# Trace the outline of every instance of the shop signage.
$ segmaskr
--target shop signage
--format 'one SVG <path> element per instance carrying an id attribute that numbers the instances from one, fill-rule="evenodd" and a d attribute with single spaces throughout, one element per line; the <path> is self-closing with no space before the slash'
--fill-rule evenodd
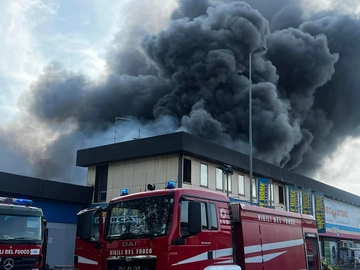
<path id="1" fill-rule="evenodd" d="M 267 207 L 268 205 L 268 179 L 264 178 L 258 178 L 258 197 L 259 195 L 258 202 L 260 207 Z"/>
<path id="2" fill-rule="evenodd" d="M 289 211 L 292 212 L 298 212 L 298 206 L 299 202 L 298 197 L 298 188 L 294 186 L 290 186 L 288 187 L 289 193 Z"/>
<path id="3" fill-rule="evenodd" d="M 319 192 L 316 192 L 315 195 L 315 215 L 318 231 L 320 233 L 324 233 L 326 232 L 325 217 L 325 209 L 324 198 L 324 194 Z"/>
<path id="4" fill-rule="evenodd" d="M 350 215 L 349 211 L 354 212 L 352 213 L 355 217 L 356 213 L 356 207 L 353 207 L 353 210 L 350 205 L 332 200 L 326 199 L 325 202 L 325 214 L 326 222 L 330 222 L 335 224 L 339 224 L 350 225 Z M 357 224 L 355 223 L 351 225 L 356 227 Z"/>
<path id="5" fill-rule="evenodd" d="M 303 189 L 302 192 L 302 209 L 303 207 L 302 213 L 304 214 L 311 215 L 313 214 L 312 207 L 312 196 L 311 189 Z"/>

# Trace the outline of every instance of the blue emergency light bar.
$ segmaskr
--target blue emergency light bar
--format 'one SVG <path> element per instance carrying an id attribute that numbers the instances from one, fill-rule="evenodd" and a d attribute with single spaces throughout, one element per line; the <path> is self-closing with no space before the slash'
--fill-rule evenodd
<path id="1" fill-rule="evenodd" d="M 176 186 L 174 181 L 170 181 L 166 183 L 166 189 L 172 189 L 176 187 Z"/>
<path id="2" fill-rule="evenodd" d="M 122 196 L 130 194 L 129 193 L 129 189 L 122 189 L 120 195 Z"/>
<path id="3" fill-rule="evenodd" d="M 21 205 L 31 206 L 33 203 L 33 201 L 28 199 L 13 198 L 1 197 L 0 198 L 0 203 L 12 204 Z"/>

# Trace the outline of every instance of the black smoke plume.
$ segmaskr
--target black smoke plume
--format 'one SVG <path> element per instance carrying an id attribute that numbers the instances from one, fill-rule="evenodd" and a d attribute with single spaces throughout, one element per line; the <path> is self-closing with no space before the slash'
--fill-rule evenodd
<path id="1" fill-rule="evenodd" d="M 168 26 L 156 34 L 144 34 L 139 48 L 111 49 L 107 56 L 108 71 L 101 82 L 95 82 L 83 75 L 64 70 L 59 63 L 52 63 L 31 87 L 25 103 L 29 113 L 51 127 L 68 122 L 72 122 L 72 131 L 63 135 L 48 147 L 45 158 L 37 161 L 38 176 L 56 178 L 74 164 L 74 157 L 78 141 L 88 140 L 113 128 L 115 116 L 132 116 L 140 126 L 151 125 L 153 134 L 176 131 L 180 129 L 247 153 L 248 135 L 249 52 L 264 45 L 269 50 L 252 56 L 253 128 L 255 156 L 271 163 L 309 175 L 319 168 L 323 159 L 334 151 L 339 143 L 347 136 L 358 136 L 358 121 L 360 114 L 358 103 L 360 95 L 358 70 L 360 53 L 360 21 L 348 15 L 332 13 L 315 14 L 305 18 L 301 5 L 288 0 L 273 0 L 271 5 L 266 5 L 263 0 L 233 1 L 179 0 L 179 8 L 172 13 Z M 54 157 L 59 157 L 65 161 L 58 163 Z M 137 36 L 144 30 L 134 29 Z"/>

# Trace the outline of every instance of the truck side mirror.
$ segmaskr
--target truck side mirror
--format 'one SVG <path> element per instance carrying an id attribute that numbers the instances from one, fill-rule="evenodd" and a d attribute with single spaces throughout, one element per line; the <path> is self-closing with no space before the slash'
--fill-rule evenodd
<path id="1" fill-rule="evenodd" d="M 103 209 L 102 206 L 100 206 L 95 210 L 94 215 L 96 218 L 102 211 L 103 213 Z"/>
<path id="2" fill-rule="evenodd" d="M 91 241 L 92 235 L 91 236 L 92 223 L 93 213 L 92 211 L 88 211 L 83 213 L 78 216 L 79 238 L 86 241 Z"/>
<path id="3" fill-rule="evenodd" d="M 188 231 L 190 235 L 194 235 L 200 233 L 202 228 L 201 219 L 201 205 L 199 202 L 193 201 L 189 201 L 188 216 Z"/>

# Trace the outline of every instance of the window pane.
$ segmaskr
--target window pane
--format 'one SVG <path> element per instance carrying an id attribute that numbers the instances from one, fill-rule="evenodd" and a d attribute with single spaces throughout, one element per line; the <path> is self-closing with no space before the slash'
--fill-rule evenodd
<path id="1" fill-rule="evenodd" d="M 183 181 L 187 183 L 191 183 L 191 160 L 187 159 L 184 159 L 183 176 L 184 181 L 183 179 Z"/>
<path id="2" fill-rule="evenodd" d="M 201 180 L 200 185 L 203 186 L 207 186 L 208 184 L 207 166 L 208 165 L 202 164 L 201 165 Z"/>
<path id="3" fill-rule="evenodd" d="M 252 194 L 253 198 L 257 198 L 257 191 L 256 180 L 254 179 L 252 179 Z"/>
<path id="4" fill-rule="evenodd" d="M 186 223 L 187 225 L 188 221 L 188 208 L 189 202 L 187 201 L 182 201 L 181 204 L 181 218 L 180 222 L 182 223 Z"/>
<path id="5" fill-rule="evenodd" d="M 105 202 L 106 200 L 107 194 L 106 190 L 105 192 L 99 192 L 99 196 L 98 201 L 101 202 Z"/>
<path id="6" fill-rule="evenodd" d="M 215 204 L 211 203 L 210 205 L 211 217 L 211 229 L 218 229 L 217 218 L 217 213 Z"/>
<path id="7" fill-rule="evenodd" d="M 270 184 L 269 187 L 269 197 L 272 202 L 274 202 L 274 184 Z"/>
<path id="8" fill-rule="evenodd" d="M 180 223 L 180 231 L 181 235 L 187 235 L 188 233 L 188 217 L 189 201 L 182 201 L 181 204 Z M 205 203 L 201 203 L 201 218 L 202 228 L 204 229 L 208 229 L 208 219 L 207 215 L 206 204 Z"/>
<path id="9" fill-rule="evenodd" d="M 238 175 L 238 186 L 239 188 L 238 193 L 242 195 L 245 195 L 244 179 L 244 176 L 242 175 Z"/>
<path id="10" fill-rule="evenodd" d="M 216 189 L 222 190 L 223 188 L 223 175 L 222 170 L 221 170 L 217 168 L 216 169 Z"/>
<path id="11" fill-rule="evenodd" d="M 96 166 L 95 186 L 94 201 L 95 202 L 102 202 L 106 201 L 107 182 L 108 180 L 108 164 L 104 164 L 106 165 L 102 165 Z"/>
<path id="12" fill-rule="evenodd" d="M 110 237 L 117 237 L 126 234 L 132 234 L 125 236 L 131 239 L 146 237 L 150 233 L 157 237 L 166 235 L 169 231 L 171 224 L 171 215 L 173 208 L 173 195 L 167 195 L 163 196 L 149 196 L 136 199 L 121 201 L 108 205 L 108 215 L 110 212 L 110 217 L 107 230 L 105 234 Z"/>
<path id="13" fill-rule="evenodd" d="M 206 229 L 208 228 L 207 215 L 206 207 L 205 203 L 201 203 L 201 216 L 202 224 L 202 228 Z"/>
<path id="14" fill-rule="evenodd" d="M 229 192 L 233 191 L 232 190 L 232 176 L 230 175 L 228 176 L 225 176 L 225 185 L 226 189 L 224 190 L 227 190 L 227 182 L 230 182 L 229 183 Z M 227 181 L 227 177 L 228 177 L 228 181 Z"/>
<path id="15" fill-rule="evenodd" d="M 279 186 L 279 202 L 280 204 L 284 204 L 284 188 L 283 186 Z"/>

